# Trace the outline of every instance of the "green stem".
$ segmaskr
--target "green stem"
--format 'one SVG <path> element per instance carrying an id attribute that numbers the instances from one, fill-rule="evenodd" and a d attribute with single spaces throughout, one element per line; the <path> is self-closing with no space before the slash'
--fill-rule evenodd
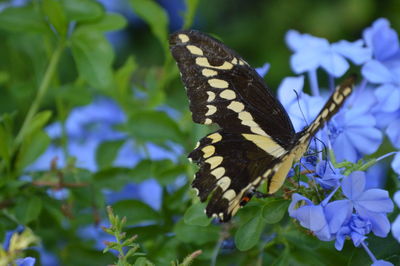
<path id="1" fill-rule="evenodd" d="M 16 138 L 16 147 L 22 142 L 24 136 L 27 129 L 31 123 L 33 118 L 37 112 L 44 96 L 48 90 L 50 82 L 57 68 L 58 63 L 61 55 L 64 48 L 64 41 L 60 41 L 56 49 L 51 56 L 50 61 L 35 97 L 29 109 L 21 128 Z"/>

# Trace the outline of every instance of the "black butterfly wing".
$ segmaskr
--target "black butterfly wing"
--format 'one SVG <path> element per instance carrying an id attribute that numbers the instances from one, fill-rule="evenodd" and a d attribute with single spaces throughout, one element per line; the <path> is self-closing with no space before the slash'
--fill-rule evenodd
<path id="1" fill-rule="evenodd" d="M 245 133 L 262 135 L 270 137 L 284 148 L 288 148 L 291 144 L 295 135 L 292 123 L 282 105 L 271 93 L 260 76 L 235 52 L 214 38 L 194 30 L 176 32 L 170 36 L 170 48 L 173 56 L 177 63 L 182 76 L 183 83 L 186 87 L 193 119 L 196 123 L 207 124 L 216 123 L 227 132 L 234 133 Z"/>
<path id="2" fill-rule="evenodd" d="M 221 131 L 208 135 L 200 141 L 198 147 L 188 156 L 200 166 L 192 186 L 198 190 L 200 199 L 204 201 L 212 194 L 206 210 L 207 216 L 217 216 L 223 221 L 229 220 L 236 212 L 240 206 L 241 201 L 248 191 L 255 189 L 260 183 L 262 179 L 270 179 L 275 172 L 276 166 L 282 163 L 281 159 L 293 144 L 296 135 L 289 117 L 278 100 L 271 94 L 261 77 L 236 53 L 215 39 L 196 31 L 191 30 L 174 33 L 170 38 L 171 53 L 177 62 L 183 81 L 186 87 L 193 119 L 196 123 L 207 124 L 216 123 L 221 127 Z"/>
<path id="3" fill-rule="evenodd" d="M 189 158 L 199 165 L 200 169 L 196 175 L 191 187 L 196 188 L 201 201 L 205 201 L 212 192 L 212 195 L 206 209 L 207 216 L 217 216 L 220 220 L 225 221 L 229 220 L 236 212 L 240 207 L 241 201 L 248 191 L 252 191 L 258 186 L 262 179 L 261 175 L 266 173 L 266 169 L 271 169 L 280 162 L 280 157 L 287 152 L 284 148 L 263 136 L 251 134 L 244 134 L 228 133 L 221 130 L 205 137 L 199 142 L 198 147 L 189 154 Z M 257 143 L 262 140 L 263 144 Z"/>

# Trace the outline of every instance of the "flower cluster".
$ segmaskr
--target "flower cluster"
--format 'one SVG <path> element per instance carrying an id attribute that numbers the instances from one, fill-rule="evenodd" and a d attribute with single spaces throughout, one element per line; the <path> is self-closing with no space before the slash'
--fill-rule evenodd
<path id="1" fill-rule="evenodd" d="M 303 158 L 298 166 L 302 170 L 306 170 L 309 183 L 300 183 L 302 195 L 294 192 L 289 210 L 289 215 L 299 221 L 300 225 L 312 231 L 321 241 L 335 241 L 335 249 L 342 250 L 345 239 L 351 239 L 355 245 L 364 247 L 374 263 L 387 263 L 376 259 L 365 243 L 368 234 L 372 233 L 380 237 L 386 237 L 390 231 L 391 226 L 386 214 L 393 211 L 394 206 L 388 192 L 369 183 L 369 177 L 365 170 L 374 163 L 377 163 L 390 155 L 395 155 L 391 165 L 395 173 L 400 174 L 400 104 L 400 50 L 398 36 L 386 19 L 381 18 L 375 21 L 372 26 L 364 30 L 362 39 L 354 42 L 342 41 L 330 44 L 327 40 L 292 30 L 287 33 L 286 40 L 289 47 L 294 53 L 291 58 L 291 65 L 294 72 L 303 75 L 285 78 L 278 89 L 278 97 L 288 112 L 297 131 L 301 130 L 315 118 L 330 94 L 320 91 L 317 70 L 322 69 L 327 75 L 329 83 L 327 88 L 332 91 L 335 86 L 335 79 L 343 76 L 352 63 L 360 68 L 363 78 L 343 107 L 316 136 L 319 140 L 311 143 L 311 149 L 319 152 L 324 144 L 330 151 L 330 156 L 324 156 L 320 153 L 311 160 L 307 157 Z M 394 152 L 382 156 L 370 163 L 363 163 L 363 157 L 379 152 L 385 134 L 391 142 Z M 395 236 L 399 240 L 400 219 L 396 219 L 392 229 Z M 303 91 L 306 76 L 309 80 L 311 96 Z"/>

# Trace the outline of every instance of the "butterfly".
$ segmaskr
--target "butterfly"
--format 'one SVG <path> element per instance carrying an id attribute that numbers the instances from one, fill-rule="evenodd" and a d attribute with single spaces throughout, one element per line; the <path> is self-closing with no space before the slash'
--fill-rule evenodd
<path id="1" fill-rule="evenodd" d="M 205 34 L 195 30 L 183 30 L 170 35 L 169 41 L 171 54 L 177 62 L 190 104 L 193 121 L 204 125 L 217 124 L 220 129 L 202 138 L 188 157 L 199 166 L 192 185 L 201 201 L 209 200 L 205 211 L 208 217 L 216 217 L 223 222 L 229 221 L 236 212 L 250 200 L 259 185 L 265 181 L 267 194 L 273 194 L 282 186 L 292 165 L 300 159 L 306 151 L 312 137 L 341 107 L 346 99 L 351 93 L 355 78 L 350 77 L 337 87 L 313 122 L 300 132 L 296 133 L 289 117 L 282 105 L 272 94 L 266 85 L 263 78 L 238 54 L 219 41 Z"/>

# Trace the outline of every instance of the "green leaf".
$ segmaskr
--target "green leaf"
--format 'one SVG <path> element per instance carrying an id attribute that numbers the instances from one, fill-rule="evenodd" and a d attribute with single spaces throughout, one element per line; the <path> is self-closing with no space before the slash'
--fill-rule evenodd
<path id="1" fill-rule="evenodd" d="M 184 215 L 184 222 L 189 225 L 204 226 L 208 226 L 212 219 L 207 217 L 204 211 L 207 204 L 208 203 L 203 203 L 199 202 L 194 204 L 188 208 Z"/>
<path id="2" fill-rule="evenodd" d="M 152 164 L 152 177 L 156 178 L 158 182 L 162 185 L 166 185 L 170 184 L 175 181 L 178 176 L 186 173 L 186 165 L 178 164 L 177 164 L 170 160 L 161 160 L 157 161 L 153 161 Z"/>
<path id="3" fill-rule="evenodd" d="M 97 1 L 89 0 L 62 0 L 62 4 L 64 8 L 67 15 L 68 20 L 73 21 L 81 22 L 82 21 L 88 21 L 100 18 L 104 13 L 103 7 Z"/>
<path id="4" fill-rule="evenodd" d="M 105 141 L 101 143 L 98 147 L 96 151 L 96 162 L 99 168 L 102 169 L 112 166 L 113 163 L 121 147 L 125 142 L 125 140 L 117 140 L 115 141 Z"/>
<path id="5" fill-rule="evenodd" d="M 141 160 L 132 170 L 131 175 L 131 179 L 136 182 L 140 182 L 143 181 L 152 177 L 151 171 L 152 163 L 154 161 L 148 160 Z"/>
<path id="6" fill-rule="evenodd" d="M 42 2 L 42 6 L 44 14 L 46 15 L 49 21 L 54 27 L 61 36 L 66 36 L 68 25 L 67 19 L 62 6 L 60 2 L 59 1 L 51 0 L 43 0 Z"/>
<path id="7" fill-rule="evenodd" d="M 219 237 L 219 227 L 211 225 L 206 227 L 202 226 L 188 225 L 182 219 L 175 225 L 174 229 L 177 239 L 185 243 L 191 243 L 195 244 L 200 245 L 211 242 L 216 242 Z"/>
<path id="8" fill-rule="evenodd" d="M 48 135 L 42 131 L 38 131 L 25 137 L 22 142 L 17 158 L 17 169 L 21 171 L 36 160 L 47 148 L 51 141 Z M 51 162 L 49 160 L 49 167 Z"/>
<path id="9" fill-rule="evenodd" d="M 32 6 L 28 6 L 24 7 L 14 7 L 8 8 L 0 12 L 0 28 L 8 31 L 17 32 L 37 32 L 41 33 L 45 32 L 49 32 L 49 29 L 42 17 Z"/>
<path id="10" fill-rule="evenodd" d="M 71 39 L 73 57 L 77 66 L 80 76 L 92 86 L 96 88 L 101 88 L 103 89 L 111 87 L 113 80 L 112 64 L 114 57 L 114 53 L 110 44 L 101 33 L 96 31 L 90 32 L 76 30 Z"/>
<path id="11" fill-rule="evenodd" d="M 139 259 L 138 257 L 133 265 L 136 266 L 154 266 L 154 264 L 149 261 L 149 260 L 144 257 L 139 257 Z"/>
<path id="12" fill-rule="evenodd" d="M 127 220 L 126 226 L 128 226 L 137 224 L 143 222 L 157 222 L 160 218 L 158 213 L 146 204 L 138 200 L 124 200 L 116 203 L 113 206 L 114 213 L 122 217 L 126 216 Z"/>
<path id="13" fill-rule="evenodd" d="M 15 209 L 15 214 L 17 218 L 20 223 L 25 225 L 32 221 L 36 220 L 38 217 L 41 211 L 42 207 L 42 203 L 41 199 L 35 196 L 30 196 L 29 200 L 25 198 L 20 198 L 17 202 Z"/>
<path id="14" fill-rule="evenodd" d="M 116 13 L 106 13 L 101 19 L 94 21 L 93 22 L 84 24 L 79 27 L 79 30 L 92 31 L 101 31 L 99 32 L 114 31 L 119 30 L 125 27 L 127 23 L 126 19 L 123 16 Z"/>
<path id="15" fill-rule="evenodd" d="M 129 2 L 133 8 L 135 13 L 147 23 L 150 27 L 152 32 L 160 42 L 165 52 L 168 52 L 167 36 L 168 28 L 168 18 L 166 13 L 159 4 L 152 0 L 130 0 Z"/>
<path id="16" fill-rule="evenodd" d="M 3 114 L 0 118 L 0 157 L 5 160 L 6 165 L 10 166 L 10 160 L 12 155 L 13 143 L 13 119 L 12 115 L 7 114 Z"/>
<path id="17" fill-rule="evenodd" d="M 99 171 L 94 174 L 93 179 L 94 185 L 99 188 L 105 188 L 113 190 L 119 190 L 123 188 L 128 182 L 132 181 L 132 170 L 127 168 L 120 168 L 114 167 L 116 168 L 107 168 Z"/>
<path id="18" fill-rule="evenodd" d="M 262 215 L 266 222 L 270 224 L 273 224 L 279 222 L 284 216 L 287 211 L 290 201 L 281 199 L 279 200 L 271 200 L 267 202 L 264 206 L 262 210 Z"/>
<path id="19" fill-rule="evenodd" d="M 179 128 L 177 123 L 166 114 L 166 113 L 158 111 L 139 111 L 130 115 L 129 120 L 126 126 L 126 130 L 135 138 L 141 141 L 150 141 L 156 143 L 162 143 L 168 140 L 179 142 L 183 142 L 183 135 Z"/>
<path id="20" fill-rule="evenodd" d="M 240 226 L 238 230 L 235 235 L 235 243 L 237 248 L 242 251 L 248 250 L 257 244 L 260 238 L 262 232 L 265 226 L 265 222 L 261 215 L 257 215 L 251 219 L 246 223 Z"/>
<path id="21" fill-rule="evenodd" d="M 21 136 L 21 138 L 23 138 L 32 134 L 43 128 L 47 123 L 51 117 L 52 113 L 51 111 L 43 111 L 38 113 L 37 113 L 32 119 L 30 123 L 27 127 L 25 131 Z"/>
<path id="22" fill-rule="evenodd" d="M 195 15 L 196 10 L 198 5 L 199 0 L 187 0 L 185 1 L 186 5 L 186 11 L 184 15 L 184 24 L 183 28 L 186 29 L 190 28 L 193 22 Z"/>
<path id="23" fill-rule="evenodd" d="M 116 88 L 115 88 L 118 94 L 118 98 L 124 101 L 132 97 L 131 82 L 133 72 L 137 69 L 137 64 L 133 56 L 129 56 L 122 67 L 121 67 L 116 71 L 114 73 L 114 79 L 116 84 Z"/>

